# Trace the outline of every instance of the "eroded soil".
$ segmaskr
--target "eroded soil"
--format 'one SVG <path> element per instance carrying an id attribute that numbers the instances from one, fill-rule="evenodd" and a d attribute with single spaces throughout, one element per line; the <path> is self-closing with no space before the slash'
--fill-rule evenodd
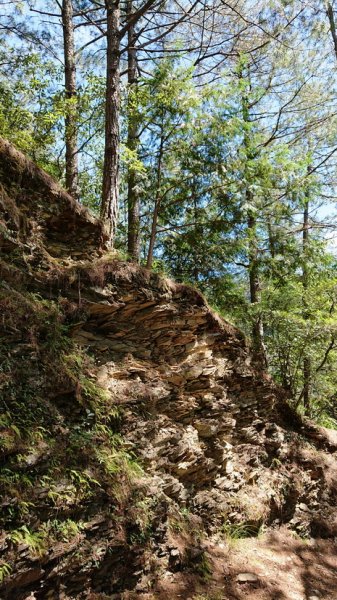
<path id="1" fill-rule="evenodd" d="M 168 574 L 151 593 L 138 595 L 143 600 L 170 600 L 182 598 L 188 600 L 337 600 L 337 547 L 335 541 L 319 539 L 315 540 L 301 540 L 285 529 L 279 531 L 272 531 L 259 538 L 254 538 L 231 541 L 226 544 L 209 542 L 207 546 L 207 560 L 211 572 L 202 577 L 183 572 Z M 249 574 L 257 576 L 257 582 L 240 582 L 236 580 L 240 574 Z"/>

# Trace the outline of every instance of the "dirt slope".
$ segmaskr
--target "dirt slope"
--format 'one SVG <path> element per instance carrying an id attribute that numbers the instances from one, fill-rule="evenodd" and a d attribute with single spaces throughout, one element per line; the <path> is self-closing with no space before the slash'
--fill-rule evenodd
<path id="1" fill-rule="evenodd" d="M 336 442 L 334 434 L 301 422 L 286 405 L 281 391 L 252 364 L 250 350 L 241 332 L 212 312 L 199 292 L 189 287 L 166 280 L 135 265 L 124 263 L 104 252 L 104 228 L 54 182 L 6 142 L 0 140 L 0 231 L 1 263 L 0 307 L 2 319 L 0 331 L 1 473 L 1 521 L 0 598 L 154 598 L 290 598 L 333 598 L 336 568 L 332 542 L 336 533 Z M 237 581 L 237 576 L 249 570 L 254 581 Z M 252 537 L 267 529 L 269 533 L 263 539 Z"/>

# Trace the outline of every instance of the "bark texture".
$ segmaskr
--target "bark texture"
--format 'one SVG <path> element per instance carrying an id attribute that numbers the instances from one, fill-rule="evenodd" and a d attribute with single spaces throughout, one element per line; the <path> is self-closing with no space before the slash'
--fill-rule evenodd
<path id="1" fill-rule="evenodd" d="M 248 216 L 248 224 L 249 248 L 248 252 L 249 258 L 249 272 L 250 300 L 251 304 L 259 305 L 260 301 L 260 284 L 259 277 L 258 254 L 256 224 L 256 220 L 254 215 L 251 212 Z M 252 333 L 253 351 L 255 356 L 264 368 L 267 367 L 266 350 L 264 342 L 264 330 L 262 316 L 258 313 L 254 318 L 252 326 Z"/>
<path id="2" fill-rule="evenodd" d="M 76 200 L 79 196 L 78 183 L 78 156 L 77 133 L 77 104 L 76 73 L 73 20 L 73 11 L 72 0 L 63 0 L 62 7 L 62 19 L 64 46 L 65 89 L 65 93 L 67 102 L 67 110 L 65 120 L 66 163 L 66 187 L 68 191 Z"/>
<path id="3" fill-rule="evenodd" d="M 137 110 L 134 100 L 135 93 L 137 89 L 137 57 L 135 45 L 136 39 L 135 24 L 131 24 L 128 33 L 128 76 L 129 94 L 128 127 L 128 136 L 127 145 L 131 153 L 136 153 L 139 141 Z M 138 179 L 137 172 L 133 165 L 130 165 L 128 171 L 128 254 L 134 261 L 138 262 L 140 250 L 139 230 L 140 224 L 139 219 L 140 215 L 139 196 Z M 127 4 L 127 12 L 129 17 L 133 14 L 133 1 L 129 0 Z"/>
<path id="4" fill-rule="evenodd" d="M 303 261 L 302 272 L 303 294 L 303 317 L 306 321 L 309 318 L 307 302 L 307 293 L 309 282 L 309 273 L 307 264 L 309 236 L 309 200 L 307 196 L 304 208 L 303 219 Z M 303 404 L 305 413 L 308 413 L 310 409 L 310 391 L 311 369 L 311 361 L 305 347 L 304 351 L 303 364 Z"/>
<path id="5" fill-rule="evenodd" d="M 246 154 L 245 178 L 246 186 L 245 195 L 248 208 L 247 221 L 248 243 L 248 271 L 250 291 L 250 303 L 257 306 L 260 302 L 259 254 L 258 243 L 257 225 L 254 206 L 254 198 L 250 188 L 251 180 L 251 176 L 247 164 L 256 158 L 256 152 L 251 145 L 250 134 L 248 128 L 245 131 L 243 142 Z M 251 335 L 252 335 L 253 354 L 257 364 L 258 364 L 264 369 L 268 367 L 267 355 L 264 340 L 264 330 L 262 316 L 258 311 L 253 318 Z M 249 98 L 243 93 L 242 102 L 242 113 L 243 119 L 246 125 L 250 124 L 249 103 Z M 243 73 L 239 76 L 243 78 Z"/>
<path id="6" fill-rule="evenodd" d="M 102 193 L 101 216 L 106 224 L 109 236 L 110 244 L 112 247 L 114 239 L 117 225 L 118 215 L 119 191 L 119 166 L 120 144 L 120 128 L 119 124 L 120 110 L 120 36 L 119 32 L 120 26 L 120 1 L 106 0 L 105 4 L 107 15 L 107 61 L 106 84 L 105 123 L 105 144 Z"/>
<path id="7" fill-rule="evenodd" d="M 337 38 L 335 21 L 333 9 L 331 2 L 327 2 L 327 15 L 328 15 L 330 31 L 332 39 L 334 46 L 334 50 L 336 58 L 337 60 Z"/>

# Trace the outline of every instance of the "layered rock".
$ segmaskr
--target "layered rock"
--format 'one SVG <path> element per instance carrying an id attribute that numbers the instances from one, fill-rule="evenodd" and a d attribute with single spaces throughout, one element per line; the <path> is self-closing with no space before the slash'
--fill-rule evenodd
<path id="1" fill-rule="evenodd" d="M 122 406 L 124 418 L 123 434 L 129 445 L 135 449 L 149 473 L 162 475 L 162 490 L 173 490 L 167 494 L 185 501 L 199 490 L 213 486 L 220 490 L 225 489 L 231 475 L 232 446 L 246 440 L 255 444 L 274 415 L 276 389 L 270 379 L 253 368 L 248 347 L 242 333 L 213 313 L 201 295 L 194 289 L 159 278 L 135 266 L 126 266 L 116 261 L 105 265 L 106 273 L 105 288 L 90 285 L 90 273 L 81 295 L 81 302 L 87 314 L 87 320 L 73 329 L 73 337 L 97 358 L 97 382 L 112 395 L 116 404 Z M 81 282 L 85 281 L 85 273 L 81 274 Z"/>
<path id="2" fill-rule="evenodd" d="M 103 225 L 72 199 L 52 179 L 6 142 L 0 140 L 1 277 L 0 294 L 1 313 L 0 352 L 4 359 L 0 381 L 3 480 L 5 489 L 1 503 L 4 532 L 1 537 L 0 598 L 7 600 L 43 599 L 120 598 L 127 589 L 134 598 L 174 571 L 203 567 L 205 535 L 220 535 L 241 527 L 245 535 L 255 535 L 261 525 L 286 523 L 304 535 L 335 535 L 336 464 L 333 455 L 337 441 L 318 428 L 303 423 L 287 406 L 270 378 L 255 367 L 243 333 L 216 315 L 199 292 L 106 254 L 101 257 L 105 237 Z"/>
<path id="3" fill-rule="evenodd" d="M 36 253 L 39 246 L 40 252 L 46 249 L 49 255 L 58 257 L 65 256 L 82 257 L 93 253 L 103 248 L 107 237 L 102 223 L 97 219 L 86 209 L 78 203 L 50 176 L 24 155 L 5 139 L 0 138 L 0 247 L 3 252 L 12 251 L 19 248 L 21 252 Z"/>

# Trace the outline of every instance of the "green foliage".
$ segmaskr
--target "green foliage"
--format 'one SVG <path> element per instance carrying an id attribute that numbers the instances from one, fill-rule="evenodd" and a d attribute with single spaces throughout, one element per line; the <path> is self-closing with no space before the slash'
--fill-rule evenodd
<path id="1" fill-rule="evenodd" d="M 247 57 L 241 57 L 237 66 L 237 79 L 226 79 L 226 85 L 206 86 L 201 90 L 195 90 L 189 69 L 180 68 L 174 61 L 165 61 L 144 83 L 133 101 L 135 109 L 152 124 L 138 151 L 146 157 L 139 168 L 143 174 L 142 198 L 149 220 L 144 219 L 144 236 L 148 239 L 154 197 L 160 202 L 156 254 L 153 268 L 178 280 L 196 285 L 223 316 L 233 321 L 250 336 L 256 322 L 263 322 L 270 372 L 287 390 L 295 406 L 303 411 L 304 355 L 311 360 L 310 407 L 305 409 L 316 419 L 335 418 L 335 322 L 334 310 L 336 281 L 333 275 L 334 261 L 325 247 L 321 235 L 310 230 L 310 239 L 304 254 L 298 227 L 298 215 L 302 214 L 308 193 L 313 207 L 317 205 L 325 184 L 317 174 L 307 177 L 308 169 L 313 160 L 313 153 L 281 139 L 271 143 L 269 124 L 250 119 L 249 106 L 254 106 L 254 111 L 266 110 L 270 90 L 265 81 L 247 72 Z M 256 251 L 254 267 L 257 279 L 258 300 L 251 304 L 249 296 L 249 279 L 253 266 L 251 255 L 252 246 Z M 303 262 L 311 280 L 304 295 L 303 286 Z M 253 229 L 248 225 L 251 217 L 256 221 Z M 304 315 L 304 301 L 307 307 Z"/>
<path id="2" fill-rule="evenodd" d="M 122 441 L 118 441 L 118 445 L 113 443 L 112 442 L 111 447 L 106 447 L 102 446 L 95 449 L 95 454 L 100 465 L 102 465 L 105 471 L 109 475 L 113 475 L 121 473 L 128 479 L 131 480 L 135 477 L 143 475 L 143 470 L 133 455 L 123 449 Z"/>
<path id="3" fill-rule="evenodd" d="M 19 148 L 29 155 L 53 175 L 61 176 L 53 155 L 54 148 L 57 140 L 59 123 L 64 114 L 57 101 L 57 93 L 52 85 L 63 76 L 60 70 L 52 61 L 43 60 L 39 54 L 30 50 L 22 52 L 9 47 L 1 38 L 0 41 L 0 135 L 10 140 Z"/>
<path id="4" fill-rule="evenodd" d="M 46 551 L 46 535 L 44 531 L 35 532 L 30 530 L 25 524 L 18 529 L 11 532 L 10 537 L 11 542 L 17 545 L 23 544 L 28 546 L 34 555 L 38 556 L 42 556 Z"/>
<path id="5" fill-rule="evenodd" d="M 86 374 L 86 367 L 90 367 L 88 359 L 77 347 L 76 350 L 70 353 L 63 353 L 61 359 L 66 373 L 76 388 L 76 395 L 77 399 L 81 404 L 89 409 L 87 412 L 87 419 L 93 418 L 97 420 L 101 425 L 112 420 L 120 418 L 120 409 L 113 404 L 107 391 L 98 386 L 92 378 Z"/>
<path id="6" fill-rule="evenodd" d="M 308 287 L 305 293 L 305 314 L 303 307 L 303 289 L 301 272 L 289 265 L 287 277 L 278 272 L 268 277 L 262 296 L 261 307 L 267 327 L 266 336 L 270 359 L 270 367 L 275 377 L 288 391 L 295 404 L 300 406 L 303 383 L 303 358 L 304 354 L 310 358 L 312 373 L 310 388 L 311 403 L 310 410 L 311 416 L 319 420 L 329 417 L 334 419 L 335 362 L 337 358 L 334 341 L 337 332 L 334 307 L 336 301 L 337 281 L 335 274 L 335 260 L 328 252 L 324 251 L 324 247 L 313 240 L 311 247 L 312 263 L 307 263 L 309 270 L 309 278 Z"/>
<path id="7" fill-rule="evenodd" d="M 47 536 L 51 539 L 55 541 L 68 542 L 75 538 L 79 536 L 85 527 L 85 523 L 82 521 L 75 521 L 71 519 L 67 519 L 63 521 L 57 519 L 53 519 L 55 520 L 50 520 L 44 523 L 42 527 L 43 531 L 45 531 Z"/>
<path id="8" fill-rule="evenodd" d="M 5 578 L 9 576 L 12 571 L 12 566 L 7 563 L 1 563 L 0 566 L 0 585 L 4 580 Z"/>
<path id="9" fill-rule="evenodd" d="M 132 529 L 129 538 L 132 545 L 146 544 L 150 539 L 154 532 L 153 525 L 153 520 L 155 517 L 155 502 L 153 498 L 147 498 L 135 499 L 130 510 L 130 519 L 132 519 Z"/>
<path id="10" fill-rule="evenodd" d="M 206 552 L 203 552 L 197 561 L 194 568 L 195 572 L 199 574 L 204 581 L 207 582 L 211 580 L 212 574 L 212 565 L 208 557 L 207 556 Z"/>
<path id="11" fill-rule="evenodd" d="M 40 295 L 6 289 L 0 296 L 6 344 L 0 344 L 1 364 L 0 370 L 1 400 L 1 451 L 7 463 L 0 475 L 0 484 L 5 499 L 0 516 L 2 526 L 7 530 L 14 545 L 26 543 L 34 555 L 40 555 L 55 541 L 66 541 L 81 534 L 83 526 L 68 515 L 81 506 L 81 513 L 91 498 L 108 494 L 113 503 L 122 501 L 133 479 L 142 475 L 143 471 L 133 455 L 124 448 L 123 438 L 115 431 L 121 414 L 109 394 L 96 383 L 93 373 L 94 367 L 92 360 L 69 337 L 69 316 L 64 311 L 65 303 L 46 300 Z M 36 525 L 42 503 L 49 517 L 37 530 Z M 20 344 L 10 342 L 12 333 L 20 332 Z M 52 517 L 56 510 L 58 517 L 57 522 Z"/>
<path id="12" fill-rule="evenodd" d="M 249 523 L 232 523 L 226 520 L 222 527 L 222 531 L 224 534 L 226 539 L 230 544 L 238 540 L 246 538 L 254 537 L 258 534 L 258 529 L 253 525 Z"/>
<path id="13" fill-rule="evenodd" d="M 308 5 L 304 11 L 305 36 L 295 17 L 296 2 L 272 2 L 262 7 L 248 3 L 249 20 L 243 20 L 246 35 L 237 37 L 240 15 L 228 19 L 229 38 L 236 39 L 235 52 L 208 77 L 209 58 L 193 55 L 190 68 L 188 55 L 179 51 L 185 44 L 174 38 L 174 29 L 162 50 L 175 59 L 146 56 L 137 86 L 122 87 L 121 216 L 116 242 L 123 260 L 129 259 L 125 253 L 127 229 L 126 204 L 128 173 L 136 173 L 140 201 L 142 261 L 146 256 L 155 205 L 158 215 L 153 271 L 197 286 L 222 315 L 237 324 L 251 337 L 257 322 L 264 324 L 263 337 L 271 375 L 285 388 L 294 407 L 323 425 L 337 429 L 337 294 L 336 258 L 326 242 L 326 230 L 320 224 L 335 197 L 336 92 L 330 70 L 322 11 L 311 15 L 319 20 L 308 35 Z M 71 340 L 69 328 L 72 318 L 61 303 L 26 291 L 19 293 L 0 285 L 1 332 L 0 337 L 0 453 L 6 465 L 0 475 L 3 497 L 1 518 L 14 551 L 21 543 L 28 546 L 34 558 L 42 556 L 53 543 L 66 543 L 85 535 L 84 517 L 92 499 L 103 499 L 119 519 L 123 504 L 129 503 L 130 543 L 148 545 L 154 533 L 156 510 L 153 499 L 130 494 L 131 484 L 145 473 L 117 431 L 121 413 L 111 394 L 97 385 L 93 361 Z M 66 99 L 59 57 L 48 59 L 25 27 L 23 37 L 0 39 L 0 133 L 61 181 L 64 177 L 64 119 L 75 115 L 79 136 L 81 202 L 99 213 L 104 152 L 105 78 L 99 61 L 89 51 L 77 52 L 78 86 L 76 98 Z M 232 500 L 245 522 L 234 524 L 226 518 L 222 531 L 229 542 L 256 535 L 267 509 L 239 491 Z M 170 518 L 170 530 L 201 536 L 200 531 L 193 531 L 187 513 Z M 195 568 L 206 582 L 211 578 L 212 565 L 204 552 Z M 28 272 L 35 264 L 21 249 L 13 252 L 13 261 Z M 140 136 L 132 150 L 126 144 L 128 126 L 134 119 L 139 126 Z M 303 242 L 303 213 L 309 203 L 308 241 Z M 322 68 L 313 57 L 318 41 L 324 50 Z M 0 582 L 12 572 L 12 564 L 1 563 Z M 7 3 L 27 16 L 25 2 Z M 0 225 L 0 232 L 8 243 L 12 233 Z M 263 36 L 265 20 L 276 35 Z M 250 37 L 249 22 L 261 23 Z M 255 276 L 256 299 L 251 297 L 253 271 Z M 308 407 L 303 400 L 306 383 L 309 389 Z M 275 457 L 270 468 L 277 470 L 281 466 Z M 309 377 L 304 370 L 305 360 L 310 364 Z M 77 3 L 80 10 L 89 3 Z M 208 24 L 204 31 L 206 48 Z M 42 515 L 49 515 L 40 526 Z"/>

